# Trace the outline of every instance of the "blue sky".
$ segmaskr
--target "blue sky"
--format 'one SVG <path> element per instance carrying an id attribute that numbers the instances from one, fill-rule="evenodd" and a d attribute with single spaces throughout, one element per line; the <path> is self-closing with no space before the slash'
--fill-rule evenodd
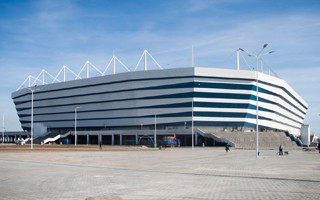
<path id="1" fill-rule="evenodd" d="M 0 114 L 5 113 L 5 129 L 11 131 L 20 129 L 20 124 L 11 97 L 11 93 L 16 90 L 28 75 L 37 76 L 43 68 L 55 76 L 64 64 L 78 74 L 84 63 L 88 60 L 103 71 L 114 53 L 130 70 L 134 69 L 144 49 L 148 50 L 163 68 L 184 67 L 191 66 L 191 46 L 194 45 L 195 59 L 195 66 L 225 68 L 235 68 L 235 50 L 240 47 L 249 52 L 258 53 L 264 43 L 268 43 L 267 51 L 276 51 L 264 57 L 265 66 L 268 66 L 291 85 L 309 104 L 309 108 L 305 123 L 310 124 L 313 133 L 320 133 L 320 15 L 320 3 L 316 0 L 271 0 L 267 1 L 249 0 L 133 0 L 34 0 L 30 1 L 16 0 L 0 0 L 0 63 L 1 67 Z M 243 59 L 241 59 L 241 68 L 248 69 Z M 245 61 L 254 66 L 254 61 L 247 57 Z"/>

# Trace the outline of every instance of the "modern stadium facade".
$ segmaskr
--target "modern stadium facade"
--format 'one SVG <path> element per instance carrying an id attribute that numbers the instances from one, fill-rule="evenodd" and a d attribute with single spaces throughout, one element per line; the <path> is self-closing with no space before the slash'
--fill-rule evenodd
<path id="1" fill-rule="evenodd" d="M 227 131 L 254 132 L 258 121 L 259 131 L 281 131 L 300 136 L 300 129 L 303 123 L 308 107 L 307 103 L 282 79 L 259 72 L 248 70 L 239 70 L 211 68 L 192 67 L 188 68 L 165 69 L 128 72 L 42 85 L 19 89 L 11 94 L 23 129 L 29 131 L 31 127 L 32 97 L 33 99 L 33 124 L 45 127 L 47 133 L 51 132 L 51 136 L 68 133 L 72 135 L 74 131 L 78 131 L 79 137 L 86 132 L 86 137 L 82 140 L 88 140 L 89 135 L 99 132 L 103 134 L 96 140 L 113 140 L 103 143 L 114 144 L 118 133 L 121 135 L 120 144 L 126 144 L 125 140 L 138 142 L 142 135 L 148 135 L 153 136 L 155 131 L 163 135 L 169 135 L 173 133 L 191 135 L 191 126 L 205 133 L 211 133 Z M 257 104 L 259 120 L 257 120 Z M 110 135 L 108 139 L 102 135 Z"/>

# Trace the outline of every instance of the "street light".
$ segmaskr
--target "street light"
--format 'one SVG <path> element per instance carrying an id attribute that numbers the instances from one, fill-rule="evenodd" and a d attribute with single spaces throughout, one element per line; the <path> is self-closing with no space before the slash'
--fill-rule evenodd
<path id="1" fill-rule="evenodd" d="M 270 54 L 275 52 L 276 51 L 271 51 L 266 53 L 265 53 L 261 55 L 260 56 L 260 69 L 262 73 L 263 71 L 263 66 L 262 57 L 265 55 Z M 270 72 L 271 70 L 269 67 L 269 75 L 272 73 Z"/>
<path id="2" fill-rule="evenodd" d="M 74 126 L 75 132 L 75 147 L 77 144 L 77 110 L 80 108 L 82 107 L 80 107 L 79 106 L 75 108 L 75 128 Z"/>
<path id="3" fill-rule="evenodd" d="M 155 114 L 155 126 L 154 139 L 154 148 L 158 147 L 157 146 L 156 141 L 157 132 L 156 134 L 157 128 L 157 114 Z"/>
<path id="4" fill-rule="evenodd" d="M 237 49 L 244 52 L 249 56 L 251 57 L 255 57 L 256 59 L 256 71 L 259 71 L 259 61 L 262 61 L 262 56 L 269 54 L 271 54 L 275 52 L 276 51 L 272 51 L 262 54 L 263 50 L 268 46 L 268 44 L 264 44 L 263 48 L 261 50 L 257 55 L 249 53 L 243 49 L 241 48 Z M 261 68 L 261 63 L 260 66 Z"/>
<path id="5" fill-rule="evenodd" d="M 33 112 L 34 107 L 33 103 L 34 99 L 34 92 L 40 90 L 39 88 L 37 89 L 25 88 L 27 89 L 32 92 L 30 93 L 32 94 L 31 97 L 31 149 L 33 149 L 33 134 L 34 124 L 33 120 L 34 110 Z"/>
<path id="6" fill-rule="evenodd" d="M 194 107 L 193 103 L 194 105 L 193 98 L 192 96 L 192 121 L 191 119 L 192 125 L 192 150 L 194 150 Z"/>
<path id="7" fill-rule="evenodd" d="M 3 113 L 3 122 L 2 120 L 3 124 L 2 122 L 3 126 L 2 129 L 3 127 L 2 132 L 2 144 L 4 144 L 4 132 L 5 128 L 4 121 L 5 113 Z"/>
<path id="8" fill-rule="evenodd" d="M 259 69 L 258 71 L 259 66 L 259 62 L 262 56 L 264 55 L 273 53 L 275 51 L 271 51 L 265 54 L 262 54 L 263 50 L 268 46 L 268 44 L 264 44 L 262 48 L 258 54 L 257 55 L 253 54 L 251 54 L 247 52 L 241 48 L 239 48 L 239 50 L 244 52 L 249 56 L 254 56 L 256 59 L 256 71 L 255 69 L 256 75 L 256 141 L 256 158 L 260 157 L 259 156 L 259 79 L 258 75 Z"/>

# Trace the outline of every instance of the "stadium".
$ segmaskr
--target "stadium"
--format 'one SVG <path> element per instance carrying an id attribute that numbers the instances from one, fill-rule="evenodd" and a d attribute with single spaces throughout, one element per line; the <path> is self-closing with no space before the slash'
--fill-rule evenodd
<path id="1" fill-rule="evenodd" d="M 65 75 L 68 68 L 64 67 L 57 76 L 51 76 L 54 81 L 48 84 L 44 79 L 44 70 L 34 81 L 12 93 L 12 97 L 21 123 L 22 129 L 29 132 L 33 131 L 35 143 L 95 144 L 122 145 L 160 144 L 168 137 L 175 136 L 181 146 L 189 146 L 193 144 L 197 146 L 212 146 L 226 144 L 241 148 L 255 148 L 256 128 L 260 131 L 259 141 L 261 145 L 267 147 L 274 147 L 284 143 L 288 146 L 295 144 L 291 139 L 300 135 L 300 130 L 308 108 L 307 104 L 299 94 L 282 79 L 259 71 L 249 70 L 195 67 L 147 70 L 147 56 L 151 57 L 154 62 L 159 65 L 146 50 L 138 62 L 144 60 L 144 70 L 115 73 L 115 65 L 116 61 L 128 69 L 123 63 L 114 56 L 110 62 L 107 68 L 113 64 L 113 74 L 109 75 L 102 73 L 98 76 L 90 77 L 89 72 L 90 67 L 100 71 L 88 61 L 79 74 L 73 73 L 75 80 L 66 80 Z M 86 77 L 82 78 L 78 75 L 86 70 Z M 62 71 L 64 79 L 59 80 Z"/>

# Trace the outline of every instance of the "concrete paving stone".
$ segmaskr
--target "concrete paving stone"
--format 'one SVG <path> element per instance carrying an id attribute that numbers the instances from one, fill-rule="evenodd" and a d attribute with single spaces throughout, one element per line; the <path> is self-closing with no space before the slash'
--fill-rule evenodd
<path id="1" fill-rule="evenodd" d="M 300 150 L 291 151 L 288 156 L 276 156 L 273 150 L 264 150 L 259 158 L 255 159 L 255 150 L 232 150 L 228 154 L 221 148 L 196 148 L 192 150 L 188 148 L 170 148 L 165 150 L 135 151 L 108 151 L 105 146 L 103 151 L 56 151 L 22 151 L 14 152 L 0 151 L 0 199 L 74 199 L 103 200 L 152 199 L 156 200 L 167 199 L 177 200 L 188 199 L 202 200 L 207 199 L 221 199 L 225 200 L 234 199 L 253 200 L 260 199 L 264 200 L 285 199 L 320 199 L 320 154 L 316 152 L 304 152 Z"/>

